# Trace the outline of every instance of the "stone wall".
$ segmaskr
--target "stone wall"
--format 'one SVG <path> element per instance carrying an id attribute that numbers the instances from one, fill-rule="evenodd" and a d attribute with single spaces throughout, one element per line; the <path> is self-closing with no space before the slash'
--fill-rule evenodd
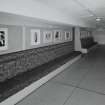
<path id="1" fill-rule="evenodd" d="M 72 41 L 70 42 L 66 42 L 58 44 L 46 46 L 44 47 L 42 47 L 31 49 L 26 50 L 12 53 L 1 55 L 0 56 L 0 82 L 2 82 L 6 80 L 7 79 L 9 79 L 21 73 L 25 72 L 41 65 L 57 58 L 72 52 L 74 49 L 74 42 Z"/>

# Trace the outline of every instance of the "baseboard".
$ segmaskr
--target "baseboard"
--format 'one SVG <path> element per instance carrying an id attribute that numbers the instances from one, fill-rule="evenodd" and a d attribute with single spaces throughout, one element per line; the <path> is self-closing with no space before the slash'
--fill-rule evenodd
<path id="1" fill-rule="evenodd" d="M 65 64 L 55 70 L 44 77 L 37 81 L 28 86 L 15 94 L 11 96 L 2 102 L 1 101 L 0 105 L 14 105 L 30 94 L 38 88 L 44 84 L 52 78 L 58 74 L 63 71 L 73 63 L 80 59 L 81 57 L 81 55 L 78 56 L 73 59 L 69 61 Z"/>

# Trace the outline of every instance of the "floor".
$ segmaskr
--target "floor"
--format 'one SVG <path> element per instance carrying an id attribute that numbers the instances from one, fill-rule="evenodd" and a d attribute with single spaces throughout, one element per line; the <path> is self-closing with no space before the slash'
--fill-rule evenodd
<path id="1" fill-rule="evenodd" d="M 92 51 L 88 54 L 75 63 L 73 64 L 61 73 L 48 82 L 42 86 L 37 90 L 20 102 L 16 105 L 105 105 L 105 46 L 98 46 L 98 48 L 96 50 Z"/>

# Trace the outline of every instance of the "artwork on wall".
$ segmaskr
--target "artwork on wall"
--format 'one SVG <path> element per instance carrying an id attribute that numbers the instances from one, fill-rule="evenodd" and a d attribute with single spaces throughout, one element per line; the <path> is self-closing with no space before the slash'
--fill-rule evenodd
<path id="1" fill-rule="evenodd" d="M 72 41 L 72 36 L 71 32 L 65 32 L 65 40 Z"/>
<path id="2" fill-rule="evenodd" d="M 61 32 L 59 31 L 54 31 L 54 41 L 57 42 L 61 41 Z"/>
<path id="3" fill-rule="evenodd" d="M 91 37 L 90 32 L 87 32 L 87 36 L 90 37 Z"/>
<path id="4" fill-rule="evenodd" d="M 44 43 L 48 43 L 52 42 L 52 32 L 50 31 L 46 31 L 42 34 L 45 35 L 43 37 L 43 41 Z"/>
<path id="5" fill-rule="evenodd" d="M 90 32 L 88 31 L 81 31 L 80 34 L 80 38 L 86 38 L 91 37 Z"/>
<path id="6" fill-rule="evenodd" d="M 86 38 L 87 34 L 87 32 L 86 31 L 82 31 L 81 30 L 80 35 L 81 40 L 82 38 Z"/>
<path id="7" fill-rule="evenodd" d="M 0 50 L 6 50 L 8 47 L 8 29 L 6 28 L 0 28 Z"/>
<path id="8" fill-rule="evenodd" d="M 40 44 L 41 40 L 40 42 L 40 30 L 38 29 L 31 29 L 31 45 L 36 45 Z"/>

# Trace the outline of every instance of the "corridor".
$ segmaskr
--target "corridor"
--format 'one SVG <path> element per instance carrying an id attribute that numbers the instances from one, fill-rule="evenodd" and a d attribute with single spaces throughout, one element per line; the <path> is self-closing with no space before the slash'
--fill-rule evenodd
<path id="1" fill-rule="evenodd" d="M 105 46 L 103 45 L 99 45 L 96 49 L 90 52 L 86 55 L 82 55 L 84 56 L 79 60 L 73 64 L 61 73 L 35 91 L 17 104 L 18 105 L 105 105 Z"/>

